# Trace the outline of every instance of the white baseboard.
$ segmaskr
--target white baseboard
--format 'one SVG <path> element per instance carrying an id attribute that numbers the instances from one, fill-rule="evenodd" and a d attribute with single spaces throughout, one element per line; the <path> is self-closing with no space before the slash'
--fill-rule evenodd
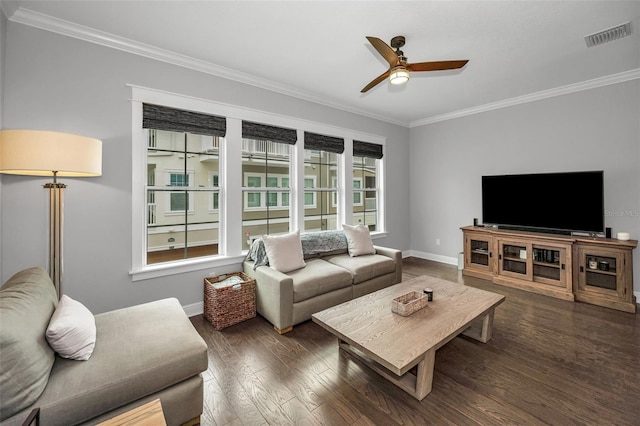
<path id="1" fill-rule="evenodd" d="M 458 265 L 458 259 L 453 257 L 444 256 L 430 253 L 417 251 L 413 250 L 408 250 L 408 256 L 404 256 L 405 251 L 403 253 L 403 257 L 407 257 L 411 256 L 427 260 L 430 260 L 442 263 L 453 265 Z"/>
<path id="2" fill-rule="evenodd" d="M 196 315 L 203 314 L 204 310 L 204 302 L 199 302 L 184 306 L 183 305 L 183 309 L 189 318 Z"/>

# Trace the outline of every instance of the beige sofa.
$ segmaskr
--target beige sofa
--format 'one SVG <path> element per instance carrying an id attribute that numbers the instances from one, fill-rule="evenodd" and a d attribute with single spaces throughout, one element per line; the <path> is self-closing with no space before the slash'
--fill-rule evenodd
<path id="1" fill-rule="evenodd" d="M 269 321 L 280 334 L 291 331 L 294 325 L 310 319 L 313 313 L 400 282 L 402 278 L 402 254 L 400 250 L 375 246 L 376 254 L 349 257 L 346 237 L 342 231 L 322 231 L 301 234 L 301 241 L 306 267 L 285 274 L 269 267 L 261 239 L 255 239 L 243 264 L 244 272 L 256 280 L 256 311 Z"/>
<path id="2" fill-rule="evenodd" d="M 203 408 L 203 380 L 200 373 L 208 368 L 207 346 L 189 320 L 176 298 L 171 298 L 95 315 L 96 343 L 90 358 L 85 361 L 66 359 L 56 354 L 47 343 L 45 332 L 58 301 L 52 282 L 46 272 L 40 268 L 31 268 L 18 273 L 7 281 L 0 290 L 0 366 L 0 425 L 20 425 L 34 408 L 40 408 L 40 425 L 58 425 L 95 424 L 150 401 L 159 398 L 168 425 L 197 424 Z"/>

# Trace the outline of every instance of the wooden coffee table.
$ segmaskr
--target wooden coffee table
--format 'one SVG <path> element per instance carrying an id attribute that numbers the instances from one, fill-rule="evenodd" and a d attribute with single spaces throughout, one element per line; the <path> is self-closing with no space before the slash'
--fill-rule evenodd
<path id="1" fill-rule="evenodd" d="M 505 300 L 505 296 L 428 276 L 420 276 L 344 303 L 312 315 L 312 320 L 339 338 L 339 348 L 351 354 L 390 381 L 419 400 L 431 392 L 436 351 L 459 334 L 467 336 L 485 343 L 491 339 L 494 308 Z M 411 291 L 421 291 L 427 287 L 433 288 L 433 300 L 424 308 L 406 317 L 391 312 L 391 300 Z M 417 366 L 415 376 L 410 370 Z"/>

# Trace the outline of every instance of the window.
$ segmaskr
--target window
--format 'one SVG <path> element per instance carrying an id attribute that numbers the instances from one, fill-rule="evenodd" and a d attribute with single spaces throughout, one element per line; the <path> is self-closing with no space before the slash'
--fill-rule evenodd
<path id="1" fill-rule="evenodd" d="M 304 192 L 304 203 L 305 207 L 316 208 L 316 192 Z M 305 177 L 304 182 L 304 188 L 316 188 L 316 178 L 312 177 Z"/>
<path id="2" fill-rule="evenodd" d="M 217 147 L 221 137 L 220 130 L 214 131 L 194 127 L 188 123 L 196 122 L 201 125 L 211 121 L 209 116 L 145 104 L 143 108 L 143 124 L 147 138 L 146 163 L 147 218 L 146 259 L 147 265 L 218 254 L 219 204 L 219 161 Z M 196 132 L 211 134 L 196 134 Z"/>
<path id="3" fill-rule="evenodd" d="M 170 173 L 170 181 L 169 185 L 172 186 L 189 186 L 189 177 L 187 174 L 179 173 Z"/>
<path id="4" fill-rule="evenodd" d="M 369 227 L 370 231 L 377 231 L 379 219 L 378 216 L 378 186 L 379 162 L 382 157 L 382 146 L 377 144 L 354 141 L 353 150 L 353 215 L 353 224 L 363 224 Z"/>
<path id="5" fill-rule="evenodd" d="M 217 192 L 212 192 L 211 203 L 211 211 L 215 211 L 219 210 L 219 192 L 216 191 Z M 210 177 L 213 187 L 213 188 L 218 190 L 219 191 L 219 175 L 217 174 L 211 174 Z"/>
<path id="6" fill-rule="evenodd" d="M 287 192 L 282 192 L 281 194 L 280 192 L 281 201 L 281 205 L 284 207 L 289 207 L 289 198 L 290 194 Z M 282 177 L 281 179 L 283 189 L 284 188 L 289 188 L 289 178 L 287 177 Z"/>
<path id="7" fill-rule="evenodd" d="M 305 132 L 305 144 L 304 213 L 304 229 L 307 231 L 333 229 L 337 229 L 339 225 L 338 220 L 338 180 L 340 155 L 344 152 L 344 142 L 343 138 L 338 138 Z"/>
<path id="8" fill-rule="evenodd" d="M 193 194 L 188 191 L 181 191 L 179 192 L 173 192 L 169 193 L 169 205 L 167 209 L 167 214 L 179 214 L 185 211 L 193 214 L 193 210 L 190 210 L 190 206 L 193 206 Z M 175 187 L 189 187 L 189 177 L 194 173 L 191 171 L 186 174 L 181 172 L 177 173 L 169 172 L 169 181 L 168 186 Z"/>
<path id="9" fill-rule="evenodd" d="M 356 206 L 362 206 L 362 192 L 359 190 L 362 189 L 362 178 L 354 177 L 353 182 L 353 205 Z"/>
<path id="10" fill-rule="evenodd" d="M 246 208 L 260 208 L 262 205 L 262 201 L 261 192 L 246 192 L 246 200 L 245 204 Z M 246 187 L 251 188 L 260 188 L 262 185 L 260 176 L 247 176 L 246 183 Z"/>
<path id="11" fill-rule="evenodd" d="M 362 195 L 358 190 L 362 188 L 362 178 L 353 178 L 353 186 L 354 190 L 353 195 L 353 203 L 356 207 L 362 205 Z M 334 192 L 332 198 L 332 206 L 335 207 L 337 206 L 337 192 Z M 333 178 L 331 183 L 335 186 L 336 184 L 336 180 L 337 179 Z"/>
<path id="12" fill-rule="evenodd" d="M 384 161 L 381 156 L 375 157 L 358 153 L 356 139 L 361 137 L 383 145 L 384 138 L 288 117 L 140 87 L 132 86 L 132 194 L 133 200 L 132 267 L 131 274 L 134 281 L 190 271 L 211 271 L 221 266 L 237 266 L 254 238 L 263 234 L 283 233 L 298 228 L 302 231 L 340 228 L 341 223 L 365 223 L 377 232 L 384 232 Z M 260 124 L 259 120 L 272 121 L 282 127 Z M 329 136 L 306 131 L 310 129 L 335 135 Z M 258 122 L 233 117 L 247 117 Z"/>
<path id="13" fill-rule="evenodd" d="M 274 209 L 288 209 L 289 205 L 289 192 L 283 192 L 283 189 L 289 188 L 289 177 L 284 175 L 271 175 L 265 178 L 266 185 L 263 189 L 262 180 L 264 176 L 253 172 L 244 174 L 244 187 L 248 189 L 245 192 L 244 203 L 245 209 L 264 209 L 266 206 Z M 261 192 L 249 192 L 248 188 L 261 188 Z"/>
<path id="14" fill-rule="evenodd" d="M 242 229 L 243 239 L 243 248 L 248 249 L 253 235 L 285 233 L 289 231 L 291 214 L 290 209 L 290 191 L 291 147 L 297 140 L 297 131 L 243 121 L 242 126 L 242 166 L 244 202 L 242 215 L 243 223 Z"/>
<path id="15" fill-rule="evenodd" d="M 279 207 L 279 192 L 267 192 L 267 206 L 272 207 Z M 278 182 L 278 178 L 273 176 L 269 176 L 266 181 L 267 187 L 270 188 L 279 188 Z"/>

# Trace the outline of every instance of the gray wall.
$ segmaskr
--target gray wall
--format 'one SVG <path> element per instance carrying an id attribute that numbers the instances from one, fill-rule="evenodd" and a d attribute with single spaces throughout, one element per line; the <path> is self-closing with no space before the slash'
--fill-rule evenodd
<path id="1" fill-rule="evenodd" d="M 82 134 L 103 140 L 103 176 L 96 178 L 66 180 L 68 187 L 65 193 L 65 293 L 83 302 L 95 313 L 165 297 L 177 297 L 183 306 L 202 302 L 203 271 L 141 281 L 132 282 L 128 273 L 131 267 L 131 110 L 128 83 L 324 123 L 387 137 L 387 162 L 388 206 L 407 206 L 409 202 L 408 176 L 409 129 L 297 99 L 190 70 L 33 28 L 8 21 L 5 70 L 4 113 L 4 128 L 46 129 Z M 48 196 L 41 186 L 47 179 L 5 175 L 2 180 L 2 281 L 22 268 L 46 264 Z M 409 212 L 394 209 L 387 219 L 388 237 L 375 242 L 404 250 L 409 249 Z M 219 273 L 239 270 L 239 265 L 226 271 L 216 268 Z"/>
<path id="2" fill-rule="evenodd" d="M 471 225 L 474 217 L 481 219 L 481 175 L 591 170 L 604 170 L 605 186 L 605 209 L 614 214 L 605 217 L 605 226 L 613 228 L 613 233 L 626 230 L 637 240 L 640 235 L 640 80 L 626 82 L 418 127 L 411 130 L 410 155 L 411 249 L 427 256 L 442 256 L 454 259 L 462 249 L 462 234 L 459 227 Z M 640 256 L 636 250 L 634 258 L 634 290 L 637 295 L 640 290 Z M 440 247 L 434 242 L 438 238 L 442 241 Z M 570 188 L 558 188 L 570 192 Z"/>
<path id="3" fill-rule="evenodd" d="M 3 129 L 3 116 L 4 110 L 3 106 L 4 92 L 4 78 L 5 74 L 4 70 L 5 58 L 6 36 L 7 19 L 1 8 L 0 10 L 0 129 Z M 2 237 L 3 233 L 2 228 L 3 221 L 2 219 L 3 215 L 2 202 L 2 176 L 0 173 L 0 259 L 3 259 L 3 248 L 4 242 Z M 2 261 L 0 261 L 0 277 L 3 277 L 3 272 Z"/>

